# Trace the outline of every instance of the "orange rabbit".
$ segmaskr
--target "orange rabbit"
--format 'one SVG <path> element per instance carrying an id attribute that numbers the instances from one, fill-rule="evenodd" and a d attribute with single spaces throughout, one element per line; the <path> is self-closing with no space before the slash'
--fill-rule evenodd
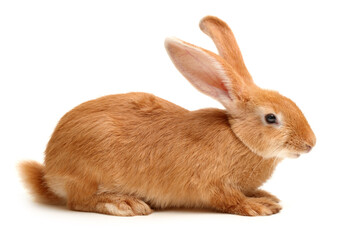
<path id="1" fill-rule="evenodd" d="M 221 212 L 251 216 L 275 214 L 281 210 L 278 199 L 266 191 L 258 189 L 271 175 L 278 162 L 287 157 L 297 157 L 301 154 L 309 152 L 316 142 L 315 136 L 299 108 L 289 99 L 274 91 L 262 89 L 255 85 L 245 66 L 242 56 L 232 32 L 225 22 L 215 17 L 209 16 L 202 19 L 200 23 L 201 30 L 211 37 L 216 45 L 219 55 L 177 39 L 169 38 L 165 40 L 165 47 L 171 59 L 179 71 L 200 91 L 216 99 L 223 104 L 226 110 L 212 108 L 190 111 L 148 93 L 132 93 L 107 96 L 81 104 L 66 114 L 59 122 L 47 146 L 44 165 L 32 161 L 20 163 L 21 175 L 29 188 L 40 201 L 52 204 L 66 204 L 69 209 L 123 216 L 143 215 L 150 214 L 152 210 L 173 207 L 196 208 L 206 208 Z"/>

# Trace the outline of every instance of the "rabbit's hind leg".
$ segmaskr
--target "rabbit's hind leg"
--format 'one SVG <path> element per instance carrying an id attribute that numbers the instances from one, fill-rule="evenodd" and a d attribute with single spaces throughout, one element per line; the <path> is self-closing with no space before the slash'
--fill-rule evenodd
<path id="1" fill-rule="evenodd" d="M 131 196 L 126 195 L 108 194 L 101 194 L 100 196 L 101 200 L 96 203 L 95 207 L 95 211 L 101 213 L 120 216 L 127 216 L 144 215 L 149 215 L 152 211 L 148 204 L 141 200 Z"/>
<path id="2" fill-rule="evenodd" d="M 89 186 L 88 188 L 84 187 L 80 189 L 73 186 L 71 188 L 67 188 L 68 192 L 68 198 L 67 205 L 69 209 L 77 211 L 94 212 L 105 214 L 120 216 L 126 216 L 147 215 L 153 212 L 152 211 L 148 204 L 141 200 L 137 198 L 132 196 L 115 193 L 96 193 L 95 189 Z"/>

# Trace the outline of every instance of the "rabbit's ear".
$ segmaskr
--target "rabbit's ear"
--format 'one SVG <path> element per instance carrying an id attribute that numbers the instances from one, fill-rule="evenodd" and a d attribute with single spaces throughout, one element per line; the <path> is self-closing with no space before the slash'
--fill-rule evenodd
<path id="1" fill-rule="evenodd" d="M 234 107 L 238 101 L 245 101 L 247 98 L 247 94 L 246 87 L 241 78 L 232 68 L 230 65 L 219 56 L 209 51 L 175 38 L 167 38 L 165 41 L 165 47 L 172 61 L 177 68 L 189 81 L 193 85 L 200 91 L 218 100 L 228 109 Z"/>
<path id="2" fill-rule="evenodd" d="M 248 84 L 252 84 L 253 82 L 252 78 L 245 65 L 242 55 L 235 38 L 231 30 L 227 24 L 219 18 L 212 16 L 206 16 L 201 20 L 199 25 L 201 30 L 210 37 L 211 37 L 215 44 L 219 52 L 219 55 L 223 57 L 237 72 L 244 80 Z"/>

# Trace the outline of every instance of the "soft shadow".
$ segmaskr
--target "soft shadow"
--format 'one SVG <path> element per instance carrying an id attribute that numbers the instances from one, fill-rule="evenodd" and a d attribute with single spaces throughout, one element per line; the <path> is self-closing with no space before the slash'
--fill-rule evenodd
<path id="1" fill-rule="evenodd" d="M 170 212 L 174 213 L 179 213 L 192 214 L 197 213 L 208 214 L 212 214 L 216 213 L 216 212 L 209 209 L 199 208 L 167 208 L 165 209 L 154 209 L 153 208 L 154 212 L 163 213 L 170 213 Z"/>

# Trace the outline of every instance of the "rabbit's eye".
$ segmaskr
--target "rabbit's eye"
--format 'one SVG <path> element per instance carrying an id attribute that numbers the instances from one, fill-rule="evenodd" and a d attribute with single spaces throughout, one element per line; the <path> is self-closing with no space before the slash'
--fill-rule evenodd
<path id="1" fill-rule="evenodd" d="M 269 124 L 273 124 L 277 123 L 277 119 L 275 115 L 271 113 L 269 115 L 268 113 L 265 117 L 266 122 Z"/>

